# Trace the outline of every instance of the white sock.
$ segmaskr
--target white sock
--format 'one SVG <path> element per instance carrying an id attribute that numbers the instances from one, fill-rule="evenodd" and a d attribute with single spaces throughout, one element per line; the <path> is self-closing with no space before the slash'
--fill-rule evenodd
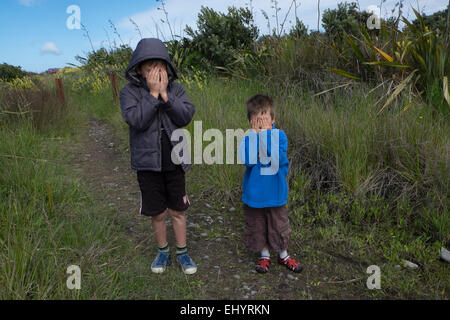
<path id="1" fill-rule="evenodd" d="M 270 257 L 270 253 L 268 249 L 264 249 L 266 250 L 262 250 L 261 253 L 261 257 L 265 257 L 269 258 Z"/>
<path id="2" fill-rule="evenodd" d="M 281 259 L 285 259 L 288 255 L 287 250 L 285 250 L 281 252 L 280 251 L 279 255 Z"/>

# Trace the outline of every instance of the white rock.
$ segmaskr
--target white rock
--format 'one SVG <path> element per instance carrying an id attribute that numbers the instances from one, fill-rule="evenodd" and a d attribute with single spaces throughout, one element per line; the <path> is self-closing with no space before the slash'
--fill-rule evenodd
<path id="1" fill-rule="evenodd" d="M 445 248 L 441 247 L 440 251 L 440 255 L 441 259 L 447 262 L 450 262 L 450 251 L 446 250 Z"/>
<path id="2" fill-rule="evenodd" d="M 233 276 L 234 278 L 239 280 L 240 278 L 240 276 L 236 274 L 236 275 Z"/>
<path id="3" fill-rule="evenodd" d="M 234 212 L 236 209 L 233 207 L 232 206 L 229 210 L 230 212 Z"/>
<path id="4" fill-rule="evenodd" d="M 287 278 L 290 280 L 294 280 L 295 277 L 293 275 L 289 274 L 288 273 Z"/>
<path id="5" fill-rule="evenodd" d="M 202 238 L 203 237 L 207 237 L 207 233 L 201 233 Z"/>
<path id="6" fill-rule="evenodd" d="M 408 268 L 413 269 L 417 269 L 418 267 L 418 265 L 412 262 L 407 260 L 403 260 L 404 265 Z"/>
<path id="7" fill-rule="evenodd" d="M 255 295 L 257 292 L 258 291 L 254 291 L 254 290 L 250 292 L 251 295 Z"/>

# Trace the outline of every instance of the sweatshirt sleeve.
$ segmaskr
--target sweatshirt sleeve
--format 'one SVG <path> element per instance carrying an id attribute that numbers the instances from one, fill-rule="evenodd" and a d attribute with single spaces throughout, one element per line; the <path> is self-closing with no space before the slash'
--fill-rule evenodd
<path id="1" fill-rule="evenodd" d="M 271 166 L 273 160 L 277 161 L 279 168 L 289 163 L 287 156 L 288 142 L 286 134 L 282 130 L 276 129 L 272 129 L 259 133 L 262 135 L 260 149 L 259 149 L 262 161 L 262 166 Z M 273 151 L 279 151 L 274 153 Z"/>
<path id="2" fill-rule="evenodd" d="M 259 164 L 258 157 L 258 152 L 257 152 L 259 145 L 258 136 L 255 132 L 251 132 L 242 139 L 240 145 L 238 154 L 241 161 L 243 163 L 248 167 L 252 167 Z"/>
<path id="3" fill-rule="evenodd" d="M 175 125 L 183 127 L 189 124 L 192 119 L 195 112 L 195 108 L 189 99 L 184 89 L 181 85 L 177 84 L 172 84 L 173 88 L 173 92 L 168 92 L 169 99 L 167 102 L 162 104 L 164 110 Z"/>
<path id="4" fill-rule="evenodd" d="M 120 95 L 120 103 L 122 111 L 122 115 L 125 121 L 129 126 L 134 128 L 140 131 L 147 129 L 150 123 L 156 115 L 158 110 L 158 106 L 160 103 L 160 101 L 152 96 L 149 92 L 145 91 L 141 100 L 134 96 L 128 87 L 126 87 L 121 90 Z M 144 89 L 139 88 L 140 91 Z"/>

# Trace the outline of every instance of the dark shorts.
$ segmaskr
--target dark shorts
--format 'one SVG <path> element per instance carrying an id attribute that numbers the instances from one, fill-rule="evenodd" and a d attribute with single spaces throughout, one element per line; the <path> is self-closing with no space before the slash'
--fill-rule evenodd
<path id="1" fill-rule="evenodd" d="M 146 216 L 155 216 L 165 212 L 167 208 L 177 211 L 184 211 L 188 209 L 190 205 L 189 199 L 186 194 L 185 183 L 185 174 L 180 165 L 175 170 L 171 171 L 156 172 L 152 171 L 137 171 L 137 177 L 141 193 L 141 197 L 140 214 Z"/>
<path id="2" fill-rule="evenodd" d="M 280 252 L 287 249 L 290 238 L 291 230 L 288 217 L 288 212 L 285 205 L 278 207 L 256 208 L 250 207 L 244 204 L 244 218 L 245 222 L 244 237 L 245 244 L 249 250 L 256 251 L 261 251 L 267 243 L 275 252 Z"/>

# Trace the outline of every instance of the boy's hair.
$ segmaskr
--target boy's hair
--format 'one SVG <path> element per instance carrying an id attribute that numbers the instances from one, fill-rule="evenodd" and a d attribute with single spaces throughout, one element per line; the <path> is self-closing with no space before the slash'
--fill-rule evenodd
<path id="1" fill-rule="evenodd" d="M 273 120 L 274 118 L 274 104 L 273 99 L 266 95 L 260 94 L 256 94 L 247 100 L 246 104 L 247 108 L 247 116 L 249 121 L 251 120 L 251 116 L 254 114 L 261 112 L 265 113 L 265 112 L 269 111 L 272 118 Z"/>
<path id="2" fill-rule="evenodd" d="M 167 67 L 167 62 L 161 59 L 149 59 L 145 60 L 139 63 L 135 68 L 136 71 L 140 71 L 142 67 L 145 63 L 156 61 L 159 61 L 163 62 Z"/>

